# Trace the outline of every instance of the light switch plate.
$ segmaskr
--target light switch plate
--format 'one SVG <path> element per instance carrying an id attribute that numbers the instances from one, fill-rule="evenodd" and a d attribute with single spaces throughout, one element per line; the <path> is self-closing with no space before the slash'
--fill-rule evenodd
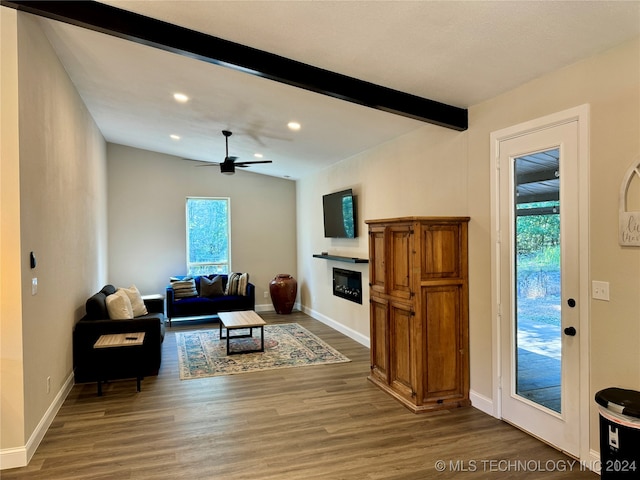
<path id="1" fill-rule="evenodd" d="M 609 282 L 597 281 L 593 280 L 592 283 L 592 298 L 600 300 L 608 301 L 610 300 L 609 291 Z"/>
<path id="2" fill-rule="evenodd" d="M 32 295 L 36 295 L 37 294 L 38 282 L 36 277 L 35 277 L 33 278 L 32 279 Z"/>

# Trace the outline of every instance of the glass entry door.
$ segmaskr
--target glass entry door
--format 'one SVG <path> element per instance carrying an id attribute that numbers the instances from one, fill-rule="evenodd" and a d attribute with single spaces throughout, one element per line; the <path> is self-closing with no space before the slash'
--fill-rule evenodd
<path id="1" fill-rule="evenodd" d="M 580 428 L 580 394 L 579 289 L 580 285 L 577 120 L 531 132 L 500 141 L 498 164 L 499 180 L 497 264 L 500 323 L 500 401 L 502 418 L 574 456 L 579 456 Z"/>

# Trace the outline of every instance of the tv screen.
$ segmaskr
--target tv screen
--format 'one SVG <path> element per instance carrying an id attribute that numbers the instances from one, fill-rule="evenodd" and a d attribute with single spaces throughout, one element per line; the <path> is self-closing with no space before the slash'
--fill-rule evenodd
<path id="1" fill-rule="evenodd" d="M 357 234 L 357 223 L 355 197 L 350 189 L 329 194 L 323 196 L 323 204 L 324 226 L 325 237 L 336 238 L 356 238 Z"/>

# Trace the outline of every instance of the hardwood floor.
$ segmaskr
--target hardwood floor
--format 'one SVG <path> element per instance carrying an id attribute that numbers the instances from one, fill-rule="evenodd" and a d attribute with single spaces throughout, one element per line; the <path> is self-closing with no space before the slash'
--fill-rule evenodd
<path id="1" fill-rule="evenodd" d="M 75 385 L 27 468 L 1 471 L 2 480 L 23 479 L 245 479 L 447 479 L 451 478 L 598 479 L 596 474 L 582 470 L 568 457 L 528 435 L 471 407 L 416 416 L 368 381 L 369 349 L 298 311 L 290 315 L 261 314 L 267 323 L 298 323 L 318 335 L 353 361 L 345 364 L 315 366 L 179 381 L 175 330 L 218 327 L 211 323 L 174 323 L 163 343 L 163 363 L 159 376 L 143 379 L 141 392 L 136 394 L 135 379 L 107 383 L 103 397 L 96 397 L 96 384 Z M 444 460 L 444 472 L 436 470 L 438 460 Z"/>

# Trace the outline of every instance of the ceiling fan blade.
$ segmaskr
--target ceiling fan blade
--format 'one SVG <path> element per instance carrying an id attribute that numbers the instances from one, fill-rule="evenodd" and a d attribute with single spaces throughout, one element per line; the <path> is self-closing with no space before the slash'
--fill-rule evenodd
<path id="1" fill-rule="evenodd" d="M 222 164 L 218 163 L 210 162 L 205 162 L 207 163 L 204 163 L 196 165 L 198 167 L 205 167 L 218 166 Z"/>
<path id="2" fill-rule="evenodd" d="M 273 162 L 269 160 L 264 160 L 266 161 L 248 161 L 238 162 L 234 164 L 237 166 L 246 166 L 252 164 L 262 164 L 273 163 Z"/>

